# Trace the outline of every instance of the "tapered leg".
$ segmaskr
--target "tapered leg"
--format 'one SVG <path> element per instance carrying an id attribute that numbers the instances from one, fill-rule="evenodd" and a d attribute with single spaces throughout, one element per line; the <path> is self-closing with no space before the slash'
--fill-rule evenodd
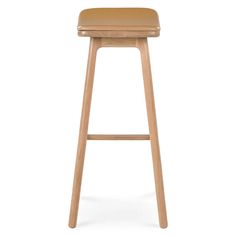
<path id="1" fill-rule="evenodd" d="M 86 146 L 89 117 L 91 102 L 94 77 L 96 57 L 97 50 L 100 45 L 100 38 L 91 38 L 90 45 L 88 60 L 86 78 L 83 101 L 82 112 L 81 116 L 80 129 L 78 145 L 74 175 L 73 189 L 72 194 L 70 213 L 69 222 L 69 227 L 73 228 L 76 227 L 78 210 L 79 204 L 81 184 L 82 180 L 82 176 L 84 160 Z"/>
<path id="2" fill-rule="evenodd" d="M 168 224 L 167 221 L 166 207 L 165 203 L 164 188 L 163 183 L 162 170 L 159 145 L 157 128 L 156 119 L 155 105 L 154 98 L 152 80 L 150 62 L 149 55 L 147 39 L 145 38 L 137 39 L 137 47 L 140 49 L 141 55 L 143 74 L 145 93 L 147 111 L 148 115 L 148 119 L 150 134 L 151 147 L 152 151 L 153 165 L 155 181 L 156 193 L 158 209 L 160 228 L 166 228 Z"/>

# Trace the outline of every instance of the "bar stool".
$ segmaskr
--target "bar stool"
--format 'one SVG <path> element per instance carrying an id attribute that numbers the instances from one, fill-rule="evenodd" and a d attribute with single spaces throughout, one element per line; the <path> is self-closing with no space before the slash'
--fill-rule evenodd
<path id="1" fill-rule="evenodd" d="M 90 37 L 90 44 L 85 85 L 81 118 L 80 129 L 75 169 L 72 195 L 69 222 L 69 227 L 73 228 L 76 227 L 79 202 L 83 168 L 86 145 L 87 140 L 150 140 L 151 145 L 156 193 L 160 228 L 167 228 L 167 220 L 161 162 L 158 137 L 153 89 L 150 63 L 148 47 L 147 37 L 159 37 L 160 29 L 158 16 L 155 10 L 144 8 L 95 8 L 83 10 L 80 14 L 78 25 L 78 35 Z M 146 105 L 148 117 L 149 131 L 150 135 L 122 135 L 88 134 L 88 126 L 94 76 L 97 50 L 102 47 L 136 47 L 140 50 L 141 56 L 144 84 Z"/>

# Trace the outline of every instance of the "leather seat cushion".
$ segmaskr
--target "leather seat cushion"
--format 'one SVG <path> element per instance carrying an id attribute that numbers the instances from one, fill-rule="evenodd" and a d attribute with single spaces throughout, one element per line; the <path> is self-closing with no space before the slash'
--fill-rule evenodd
<path id="1" fill-rule="evenodd" d="M 79 16 L 78 29 L 79 35 L 88 36 L 85 31 L 126 31 L 124 32 L 133 31 L 140 31 L 149 33 L 151 32 L 154 34 L 151 36 L 158 36 L 159 34 L 160 28 L 158 15 L 156 11 L 152 9 L 144 8 L 94 8 L 92 9 L 87 9 L 82 11 Z"/>

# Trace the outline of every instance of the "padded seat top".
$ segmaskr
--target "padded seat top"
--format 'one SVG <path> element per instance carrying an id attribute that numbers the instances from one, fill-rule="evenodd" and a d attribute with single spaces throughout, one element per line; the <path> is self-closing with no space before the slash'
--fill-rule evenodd
<path id="1" fill-rule="evenodd" d="M 80 36 L 99 37 L 155 37 L 159 36 L 160 30 L 158 15 L 156 11 L 152 9 L 144 8 L 94 8 L 92 9 L 87 9 L 82 11 L 79 16 L 78 29 L 78 33 Z"/>

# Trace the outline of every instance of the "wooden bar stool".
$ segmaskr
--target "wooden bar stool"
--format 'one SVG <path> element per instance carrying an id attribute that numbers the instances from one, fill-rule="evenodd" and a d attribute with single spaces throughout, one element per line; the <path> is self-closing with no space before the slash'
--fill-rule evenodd
<path id="1" fill-rule="evenodd" d="M 78 27 L 78 32 L 79 36 L 85 36 L 90 37 L 90 47 L 89 52 L 85 87 L 84 92 L 80 129 L 75 169 L 71 204 L 69 222 L 69 227 L 73 228 L 76 227 L 83 168 L 86 145 L 87 140 L 150 140 L 151 145 L 156 193 L 160 227 L 167 228 L 167 218 L 165 202 L 163 181 L 158 138 L 152 80 L 148 46 L 147 37 L 155 37 L 159 36 L 160 31 L 158 15 L 154 10 L 143 8 L 97 8 L 93 9 L 86 9 L 80 13 Z M 140 50 L 141 56 L 145 93 L 146 104 L 148 117 L 149 131 L 150 135 L 122 135 L 88 134 L 88 126 L 93 84 L 94 79 L 95 65 L 97 50 L 102 47 L 136 47 Z"/>

